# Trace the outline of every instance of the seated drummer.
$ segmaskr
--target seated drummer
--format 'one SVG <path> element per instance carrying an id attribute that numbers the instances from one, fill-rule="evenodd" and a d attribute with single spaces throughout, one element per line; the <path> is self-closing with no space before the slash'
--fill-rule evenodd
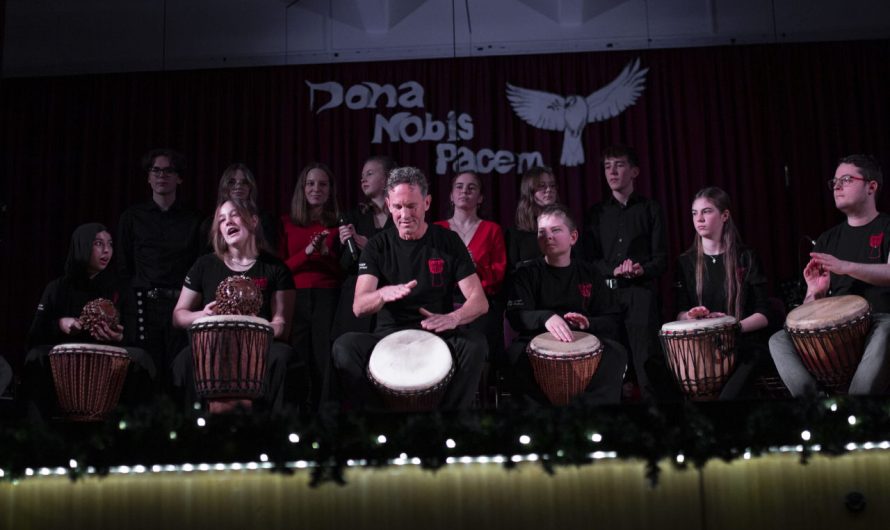
<path id="1" fill-rule="evenodd" d="M 289 363 L 293 361 L 294 351 L 288 343 L 290 329 L 288 319 L 293 311 L 295 289 L 292 277 L 285 264 L 268 250 L 257 213 L 252 203 L 229 199 L 217 207 L 211 229 L 213 252 L 200 257 L 188 272 L 178 301 L 173 312 L 173 325 L 186 330 L 199 318 L 215 315 L 216 291 L 219 284 L 229 276 L 242 275 L 251 278 L 261 291 L 263 302 L 257 316 L 270 322 L 274 336 L 267 359 L 267 369 L 265 385 L 266 395 L 255 404 L 278 411 L 283 407 L 285 378 Z M 194 369 L 191 345 L 178 354 L 173 364 L 173 382 L 184 394 L 187 404 L 195 401 Z"/>
<path id="2" fill-rule="evenodd" d="M 151 379 L 157 375 L 151 357 L 141 348 L 125 346 L 136 342 L 134 335 L 137 326 L 131 323 L 114 325 L 101 321 L 87 329 L 79 319 L 86 303 L 102 298 L 112 301 L 121 316 L 124 303 L 132 303 L 127 286 L 115 273 L 115 269 L 108 267 L 114 254 L 112 237 L 106 227 L 98 223 L 87 223 L 76 228 L 72 235 L 64 275 L 48 284 L 43 293 L 28 335 L 29 350 L 24 361 L 22 394 L 31 411 L 38 412 L 45 417 L 56 413 L 57 400 L 48 356 L 53 346 L 64 343 L 79 343 L 102 344 L 125 348 L 132 361 L 121 397 L 121 403 L 132 405 L 148 401 L 151 391 Z"/>
<path id="3" fill-rule="evenodd" d="M 621 395 L 622 383 L 627 364 L 627 352 L 617 341 L 620 331 L 621 312 L 600 275 L 592 264 L 572 257 L 572 247 L 577 243 L 579 235 L 575 223 L 564 206 L 555 204 L 544 207 L 537 219 L 537 241 L 543 257 L 528 261 L 517 268 L 508 293 L 506 315 L 512 327 L 519 335 L 507 350 L 505 371 L 515 393 L 538 403 L 545 404 L 550 403 L 535 380 L 526 350 L 529 342 L 537 335 L 548 331 L 561 341 L 572 342 L 572 329 L 595 335 L 604 346 L 603 357 L 585 392 L 584 401 L 593 404 L 619 403 Z"/>
<path id="4" fill-rule="evenodd" d="M 441 404 L 442 409 L 464 409 L 472 403 L 478 386 L 487 352 L 487 341 L 481 333 L 459 328 L 487 312 L 488 302 L 466 247 L 455 232 L 426 222 L 425 217 L 431 201 L 426 177 L 419 169 L 411 167 L 393 169 L 387 180 L 387 205 L 397 230 L 382 231 L 369 240 L 360 257 L 353 309 L 357 318 L 377 313 L 376 331 L 372 333 L 345 333 L 334 342 L 332 354 L 342 399 L 354 408 L 381 408 L 381 399 L 365 374 L 373 348 L 385 336 L 401 329 L 422 329 L 438 334 L 448 344 L 454 358 L 455 372 Z M 456 284 L 467 301 L 458 309 L 454 309 L 452 293 Z"/>
<path id="5" fill-rule="evenodd" d="M 745 247 L 731 216 L 729 194 L 717 187 L 707 187 L 696 193 L 692 206 L 692 218 L 696 234 L 692 246 L 678 258 L 677 277 L 677 296 L 678 320 L 715 318 L 729 315 L 739 319 L 742 334 L 736 348 L 737 360 L 732 374 L 720 393 L 720 399 L 733 399 L 741 397 L 751 397 L 754 377 L 770 364 L 765 332 L 769 322 L 770 308 L 767 290 L 767 279 L 763 274 L 759 259 L 752 249 Z"/>
<path id="6" fill-rule="evenodd" d="M 888 339 L 890 332 L 890 234 L 890 215 L 877 211 L 876 198 L 883 185 L 883 178 L 880 166 L 873 157 L 865 155 L 852 155 L 841 159 L 833 177 L 828 181 L 837 208 L 846 215 L 846 221 L 832 228 L 820 235 L 803 273 L 808 288 L 803 304 L 828 296 L 859 295 L 868 301 L 873 312 L 873 325 L 867 337 L 864 353 L 850 384 L 848 393 L 854 395 L 870 395 L 883 393 L 890 383 L 890 368 L 887 355 Z M 782 329 L 770 338 L 768 347 L 781 377 L 794 397 L 810 395 L 819 392 L 816 381 L 804 366 L 787 332 Z"/>

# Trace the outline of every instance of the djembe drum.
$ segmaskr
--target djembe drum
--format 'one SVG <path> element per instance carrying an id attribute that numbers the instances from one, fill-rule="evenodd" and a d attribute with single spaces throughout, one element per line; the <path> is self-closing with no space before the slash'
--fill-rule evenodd
<path id="1" fill-rule="evenodd" d="M 735 367 L 736 340 L 740 329 L 737 319 L 731 316 L 675 321 L 663 325 L 659 335 L 668 363 L 675 378 L 684 394 L 692 400 L 709 400 L 716 399 Z"/>
<path id="2" fill-rule="evenodd" d="M 800 306 L 789 313 L 786 319 L 785 328 L 791 337 L 805 367 L 823 387 L 833 392 L 846 393 L 856 369 L 863 355 L 865 339 L 872 323 L 870 306 L 864 298 L 854 295 L 845 295 L 820 299 Z"/>
<path id="3" fill-rule="evenodd" d="M 78 421 L 101 421 L 117 404 L 130 362 L 129 356 L 124 348 L 105 345 L 71 343 L 56 345 L 50 352 L 49 359 L 56 391 L 60 407 L 67 419 Z"/>
<path id="4" fill-rule="evenodd" d="M 268 353 L 273 339 L 273 328 L 266 319 L 246 315 L 216 315 L 197 319 L 189 329 L 193 355 L 197 396 L 210 400 L 211 404 L 235 400 L 249 406 L 249 401 L 262 395 Z"/>
<path id="5" fill-rule="evenodd" d="M 553 405 L 565 405 L 584 391 L 599 366 L 604 348 L 601 342 L 593 335 L 582 332 L 573 331 L 574 338 L 573 342 L 564 342 L 557 339 L 549 332 L 538 335 L 528 344 L 527 351 L 536 381 Z"/>
<path id="6" fill-rule="evenodd" d="M 454 368 L 451 353 L 446 343 L 436 335 L 422 330 L 404 330 L 390 334 L 379 341 L 372 352 L 367 369 L 368 377 L 380 393 L 386 406 L 392 410 L 407 411 L 432 410 L 438 406 L 442 399 L 453 374 Z"/>

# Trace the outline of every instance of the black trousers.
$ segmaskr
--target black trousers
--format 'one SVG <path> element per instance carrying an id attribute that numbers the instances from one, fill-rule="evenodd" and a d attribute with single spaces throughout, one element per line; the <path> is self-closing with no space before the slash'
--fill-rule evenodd
<path id="1" fill-rule="evenodd" d="M 671 386 L 671 378 L 657 340 L 657 335 L 661 319 L 656 291 L 643 287 L 630 286 L 618 288 L 614 292 L 625 313 L 624 324 L 631 363 L 635 373 L 643 397 L 647 399 L 675 399 L 679 397 Z"/>
<path id="2" fill-rule="evenodd" d="M 311 384 L 310 401 L 312 408 L 317 408 L 320 403 L 329 399 L 330 389 L 332 328 L 340 295 L 340 289 L 330 289 L 313 288 L 309 289 L 297 289 L 291 337 L 291 343 L 299 358 L 304 359 L 308 367 Z"/>
<path id="3" fill-rule="evenodd" d="M 628 364 L 627 350 L 617 341 L 601 338 L 604 349 L 600 363 L 584 393 L 576 398 L 593 405 L 606 404 L 620 403 L 624 375 Z M 506 349 L 506 358 L 508 363 L 506 377 L 515 395 L 521 398 L 529 399 L 539 404 L 550 404 L 549 400 L 541 389 L 534 376 L 533 370 L 527 354 L 527 348 L 530 338 L 518 338 Z"/>
<path id="4" fill-rule="evenodd" d="M 381 410 L 385 408 L 379 395 L 367 376 L 366 372 L 371 353 L 378 342 L 384 337 L 398 330 L 394 329 L 372 333 L 347 333 L 338 338 L 333 345 L 332 356 L 341 399 L 354 408 Z M 456 329 L 438 335 L 447 343 L 452 354 L 455 370 L 451 381 L 440 405 L 440 409 L 466 409 L 470 407 L 477 391 L 487 353 L 487 342 L 485 337 L 477 332 L 465 329 Z"/>
<path id="5" fill-rule="evenodd" d="M 172 314 L 177 300 L 170 298 L 149 298 L 144 290 L 136 290 L 133 302 L 135 306 L 124 309 L 128 314 L 124 317 L 127 334 L 137 346 L 147 351 L 151 357 L 158 372 L 157 382 L 163 391 L 170 391 L 172 384 L 172 376 L 171 369 L 173 361 L 182 348 L 188 344 L 188 338 L 185 331 L 174 327 L 172 323 Z"/>
<path id="6" fill-rule="evenodd" d="M 273 341 L 270 347 L 266 361 L 266 371 L 263 382 L 265 393 L 253 403 L 259 407 L 278 412 L 283 410 L 286 384 L 293 381 L 288 376 L 289 365 L 294 361 L 295 356 L 293 348 L 284 342 Z M 190 345 L 181 350 L 172 365 L 173 382 L 179 392 L 184 408 L 189 408 L 199 399 L 196 390 L 193 351 Z"/>

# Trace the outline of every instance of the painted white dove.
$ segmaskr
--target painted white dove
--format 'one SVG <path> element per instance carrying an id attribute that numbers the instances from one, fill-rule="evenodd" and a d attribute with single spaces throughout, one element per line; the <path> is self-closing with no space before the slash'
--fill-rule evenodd
<path id="1" fill-rule="evenodd" d="M 639 58 L 627 65 L 619 75 L 610 83 L 584 98 L 578 95 L 562 96 L 551 93 L 519 87 L 507 83 L 507 97 L 516 114 L 527 123 L 535 127 L 547 130 L 564 130 L 564 139 L 560 162 L 563 166 L 576 166 L 584 163 L 585 157 L 581 139 L 581 135 L 586 124 L 605 120 L 616 116 L 634 103 L 644 89 L 645 76 L 649 68 L 640 69 Z"/>

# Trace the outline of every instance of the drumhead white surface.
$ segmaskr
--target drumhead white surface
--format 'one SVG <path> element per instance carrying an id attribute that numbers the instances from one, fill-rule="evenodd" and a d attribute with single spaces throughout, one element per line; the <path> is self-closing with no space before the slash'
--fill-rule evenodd
<path id="1" fill-rule="evenodd" d="M 682 320 L 666 323 L 662 326 L 661 331 L 667 333 L 689 332 L 698 331 L 716 328 L 721 328 L 737 324 L 737 318 L 730 316 L 722 316 L 724 317 Z"/>
<path id="2" fill-rule="evenodd" d="M 572 342 L 564 342 L 556 339 L 549 331 L 538 335 L 529 343 L 529 348 L 536 352 L 550 356 L 574 356 L 592 353 L 599 349 L 601 344 L 598 338 L 591 334 L 577 331 L 573 331 L 574 339 Z"/>
<path id="3" fill-rule="evenodd" d="M 51 353 L 63 350 L 81 350 L 85 352 L 94 352 L 127 355 L 127 351 L 125 348 L 108 345 L 84 343 L 67 343 L 57 345 L 52 348 Z"/>
<path id="4" fill-rule="evenodd" d="M 369 372 L 376 381 L 394 391 L 417 391 L 427 389 L 442 381 L 448 374 L 452 366 L 452 357 L 447 345 L 442 339 L 432 333 L 420 330 L 403 330 L 386 336 L 375 346 L 369 361 Z"/>
<path id="5" fill-rule="evenodd" d="M 786 324 L 790 329 L 809 330 L 815 330 L 832 327 L 849 322 L 860 316 L 864 315 L 869 309 L 869 303 L 863 298 L 856 295 L 844 295 L 833 297 L 827 297 L 804 304 L 791 311 L 786 318 Z"/>
<path id="6" fill-rule="evenodd" d="M 246 322 L 258 325 L 271 326 L 271 324 L 267 320 L 260 317 L 245 315 L 213 315 L 211 316 L 202 317 L 194 321 L 192 325 L 215 323 L 223 323 Z"/>

